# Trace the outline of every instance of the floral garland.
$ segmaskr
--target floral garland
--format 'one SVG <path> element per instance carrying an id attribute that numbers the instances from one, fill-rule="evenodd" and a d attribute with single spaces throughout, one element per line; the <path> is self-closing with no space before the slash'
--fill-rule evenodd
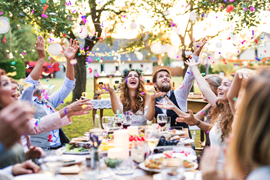
<path id="1" fill-rule="evenodd" d="M 125 69 L 123 72 L 122 78 L 125 79 L 125 78 L 129 73 L 131 71 L 136 71 L 141 77 L 142 75 L 142 70 L 138 69 Z"/>

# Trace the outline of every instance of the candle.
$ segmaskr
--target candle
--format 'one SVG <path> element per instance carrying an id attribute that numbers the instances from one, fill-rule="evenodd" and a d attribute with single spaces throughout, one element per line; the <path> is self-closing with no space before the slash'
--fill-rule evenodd
<path id="1" fill-rule="evenodd" d="M 131 126 L 127 128 L 130 135 L 136 135 L 137 137 L 138 133 L 138 126 Z"/>
<path id="2" fill-rule="evenodd" d="M 117 148 L 121 148 L 123 149 L 121 157 L 123 159 L 128 159 L 129 155 L 129 131 L 127 130 L 118 130 L 114 132 L 114 147 Z"/>
<path id="3" fill-rule="evenodd" d="M 123 149 L 121 148 L 113 148 L 109 149 L 107 153 L 108 153 L 108 158 L 113 159 L 117 159 L 115 158 L 121 159 L 122 157 Z"/>

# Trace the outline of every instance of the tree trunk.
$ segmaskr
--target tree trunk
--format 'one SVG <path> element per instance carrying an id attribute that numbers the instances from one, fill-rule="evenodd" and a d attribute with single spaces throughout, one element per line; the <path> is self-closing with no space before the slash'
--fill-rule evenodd
<path id="1" fill-rule="evenodd" d="M 75 89 L 74 87 L 73 93 L 72 102 L 76 101 L 76 100 L 81 98 L 82 94 L 82 92 L 85 92 L 86 88 L 86 71 L 85 60 L 85 56 L 80 56 L 76 55 L 77 62 L 75 66 L 74 66 L 76 82 Z"/>

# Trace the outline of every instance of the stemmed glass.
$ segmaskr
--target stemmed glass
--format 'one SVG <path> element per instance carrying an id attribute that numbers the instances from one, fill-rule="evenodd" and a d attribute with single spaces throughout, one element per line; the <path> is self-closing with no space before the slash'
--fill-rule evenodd
<path id="1" fill-rule="evenodd" d="M 131 125 L 132 121 L 132 114 L 129 112 L 125 112 L 124 115 L 123 128 L 126 129 Z"/>
<path id="2" fill-rule="evenodd" d="M 120 117 L 120 115 L 115 114 L 114 117 L 115 124 L 117 127 L 121 127 L 122 125 L 122 117 Z"/>
<path id="3" fill-rule="evenodd" d="M 110 129 L 112 125 L 113 119 L 113 117 L 105 116 L 103 117 L 102 118 L 102 125 L 105 131 L 108 133 L 108 132 Z"/>
<path id="4" fill-rule="evenodd" d="M 160 136 L 159 132 L 156 129 L 150 128 L 146 130 L 145 135 L 145 141 L 146 141 L 149 148 L 151 152 L 151 158 L 153 158 L 153 153 L 155 152 L 153 152 L 159 141 Z"/>
<path id="5" fill-rule="evenodd" d="M 158 114 L 157 117 L 157 121 L 163 132 L 163 128 L 166 124 L 168 119 L 166 114 Z"/>
<path id="6" fill-rule="evenodd" d="M 46 152 L 46 156 L 43 157 L 43 159 L 41 159 L 41 169 L 44 171 L 49 171 L 52 175 L 52 177 L 59 173 L 60 168 L 64 165 L 63 159 L 61 157 L 62 153 L 58 150 L 53 150 L 55 151 Z"/>

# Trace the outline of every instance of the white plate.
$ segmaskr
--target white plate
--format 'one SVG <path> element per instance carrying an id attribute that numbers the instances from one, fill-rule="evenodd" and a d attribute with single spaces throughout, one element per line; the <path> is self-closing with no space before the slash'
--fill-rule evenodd
<path id="1" fill-rule="evenodd" d="M 89 155 L 90 152 L 90 148 L 89 151 L 85 152 L 64 152 L 64 148 L 66 147 L 63 147 L 58 149 L 61 153 L 69 155 Z"/>
<path id="2" fill-rule="evenodd" d="M 145 167 L 145 163 L 143 162 L 139 164 L 139 167 L 144 170 L 152 172 L 160 172 L 163 170 L 161 169 L 151 169 L 147 167 Z M 194 166 L 190 168 L 185 168 L 186 171 L 194 170 L 197 169 L 198 165 L 197 163 L 193 162 Z"/>
<path id="3" fill-rule="evenodd" d="M 176 133 L 174 134 L 170 132 L 172 136 L 183 135 L 186 133 L 185 131 L 181 130 L 176 130 Z"/>
<path id="4" fill-rule="evenodd" d="M 76 160 L 73 162 L 68 162 L 64 163 L 64 166 L 69 165 L 77 164 L 85 161 L 86 157 L 84 156 L 69 155 L 62 155 L 61 158 L 63 160 Z"/>
<path id="5" fill-rule="evenodd" d="M 14 180 L 47 180 L 51 178 L 52 177 L 50 177 L 45 174 L 29 174 L 27 175 L 22 175 L 14 177 Z M 62 175 L 58 175 L 53 178 L 55 180 L 68 180 L 67 177 L 66 177 Z"/>
<path id="6" fill-rule="evenodd" d="M 144 162 L 143 162 L 139 164 L 139 167 L 144 170 L 154 172 L 161 172 L 162 169 L 151 169 L 147 167 L 146 167 Z M 194 170 L 197 169 L 198 165 L 197 163 L 193 162 L 194 164 L 195 165 L 191 168 L 185 168 L 186 171 Z M 160 154 L 154 154 L 153 156 L 154 160 L 155 158 L 166 157 L 163 153 L 158 153 Z M 183 155 L 179 155 L 183 153 L 175 153 L 174 152 L 173 157 L 178 157 Z M 189 155 L 191 159 L 194 158 L 193 156 L 195 155 Z M 188 159 L 183 159 L 186 160 Z M 195 157 L 196 158 L 196 155 Z"/>

